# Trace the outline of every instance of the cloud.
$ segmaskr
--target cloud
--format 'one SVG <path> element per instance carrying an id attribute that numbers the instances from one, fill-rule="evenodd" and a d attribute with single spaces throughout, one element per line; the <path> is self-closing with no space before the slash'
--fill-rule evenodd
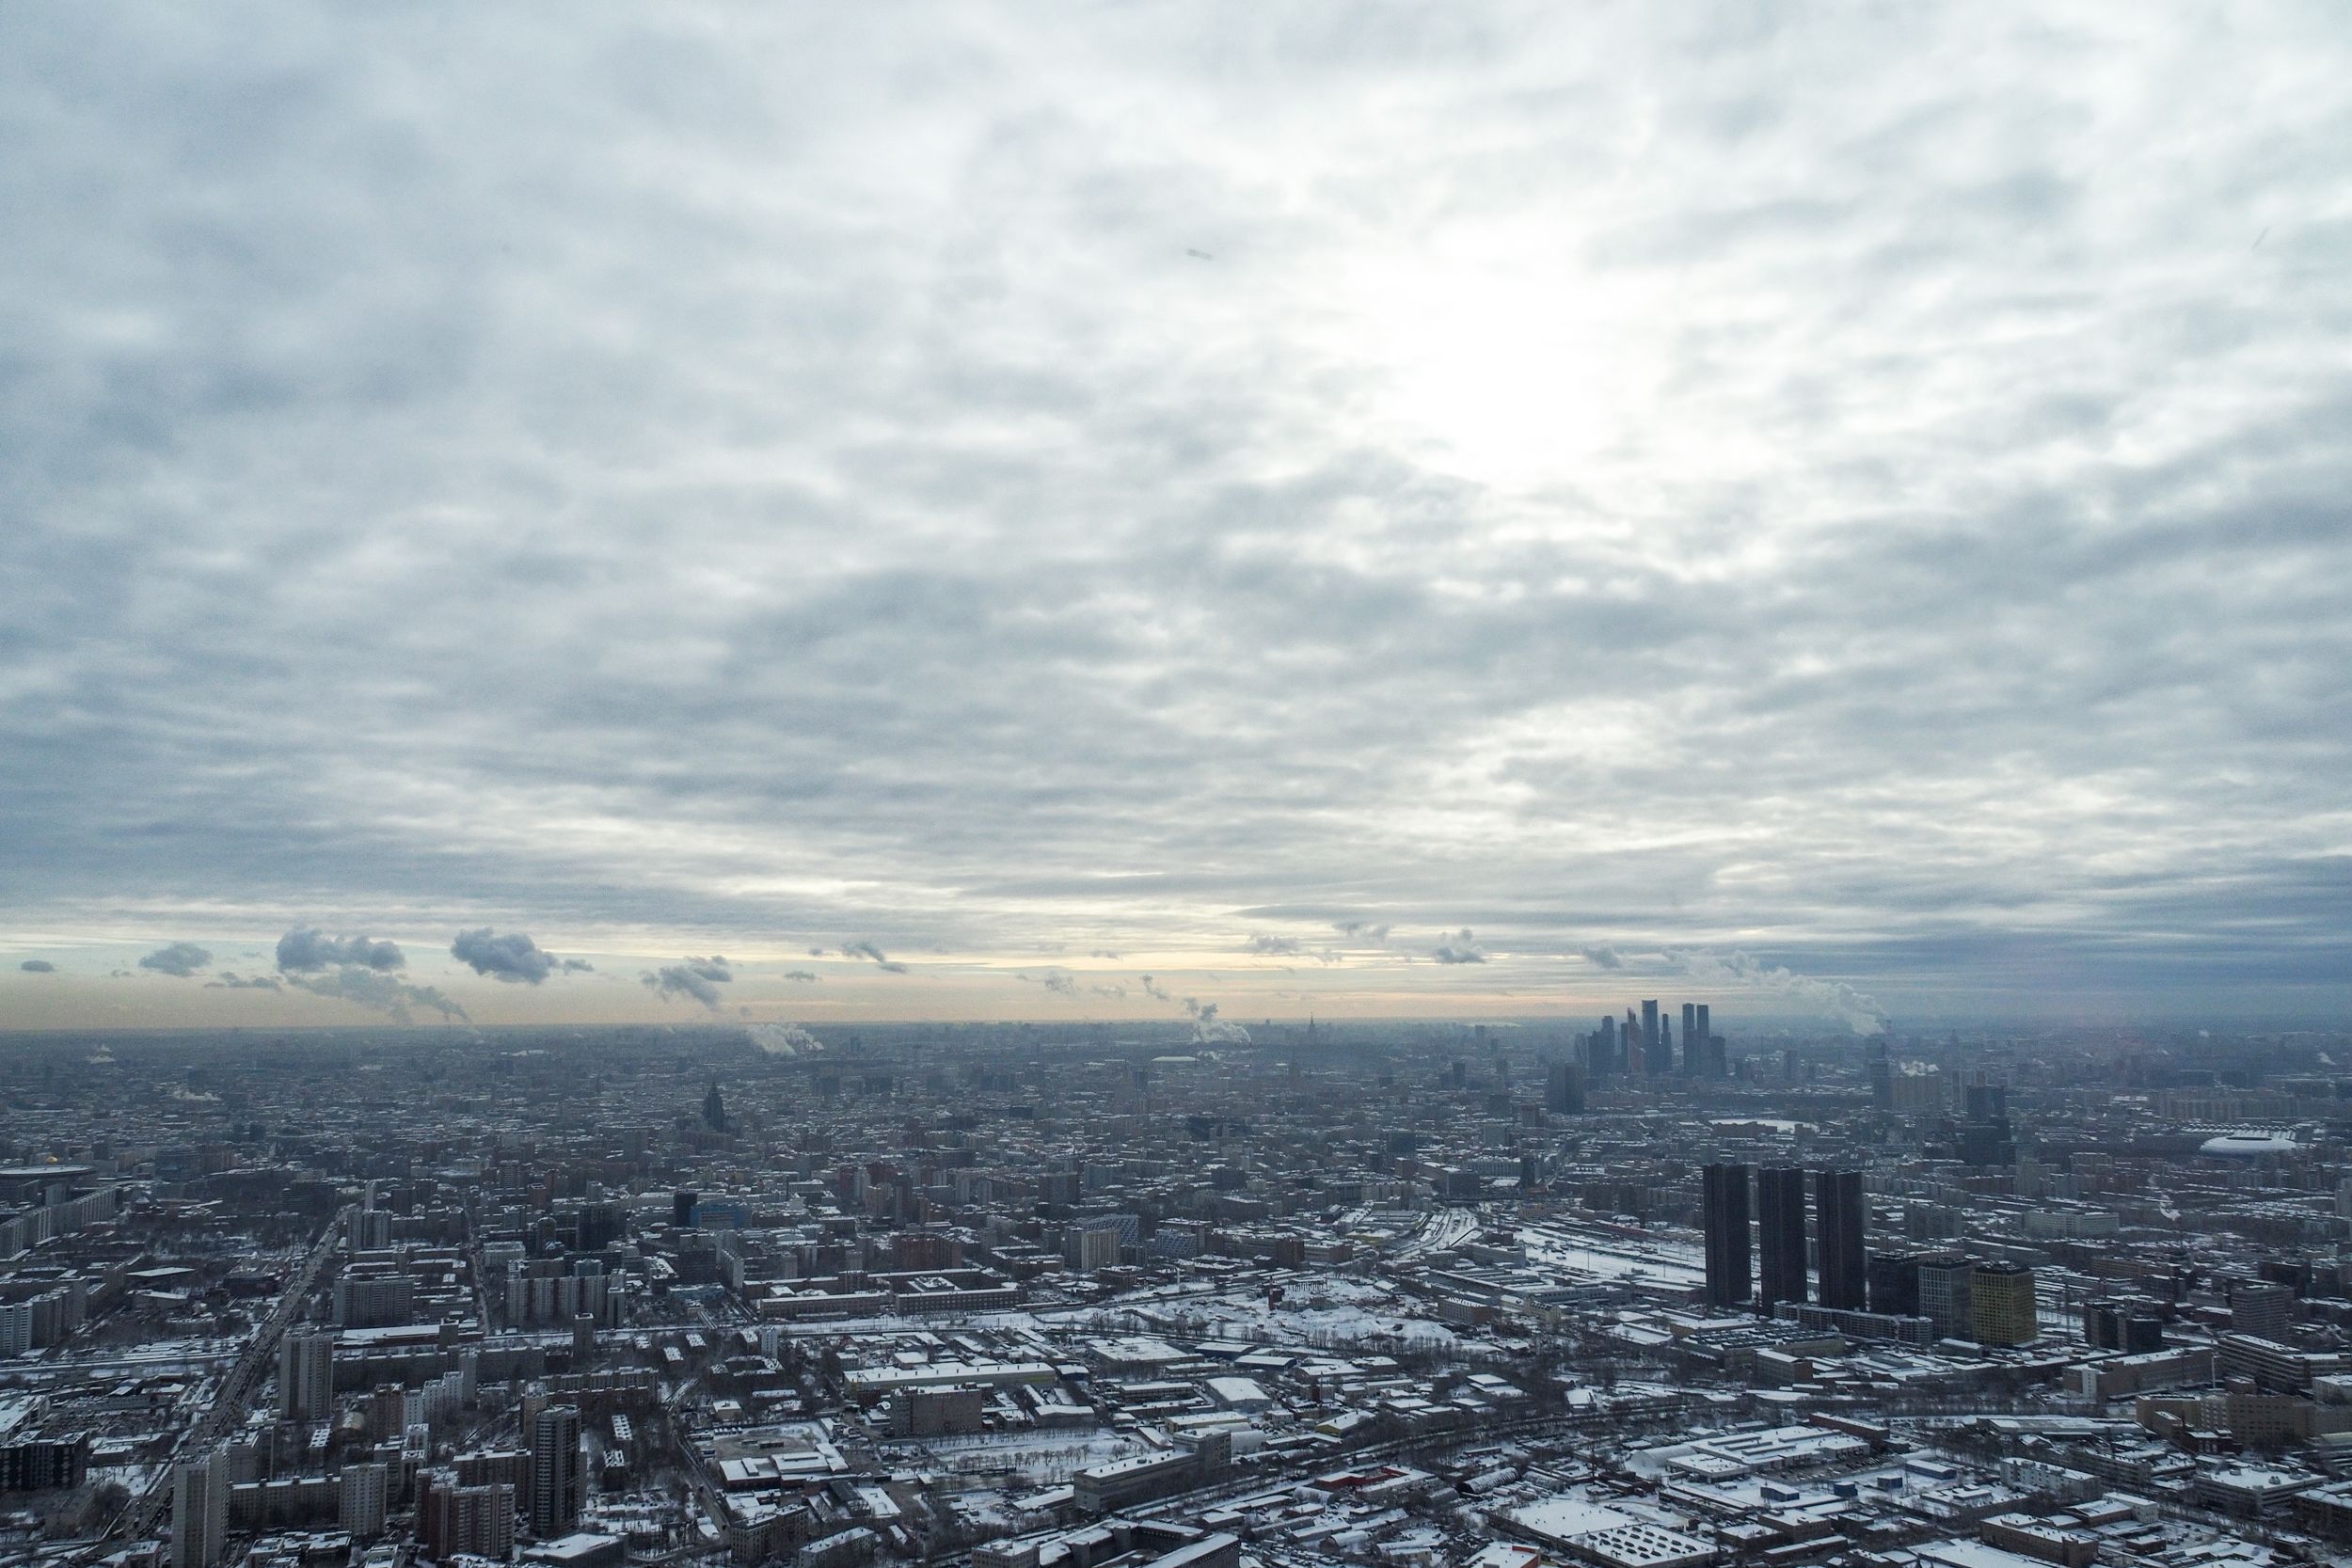
<path id="1" fill-rule="evenodd" d="M 22 960 L 18 967 L 22 972 L 33 974 L 48 974 L 56 972 L 56 967 L 52 961 L 37 958 Z"/>
<path id="2" fill-rule="evenodd" d="M 498 937 L 489 927 L 457 933 L 450 949 L 452 956 L 469 965 L 477 974 L 491 976 L 501 982 L 539 985 L 557 969 L 558 959 L 539 947 L 531 936 L 517 931 Z"/>
<path id="3" fill-rule="evenodd" d="M 281 937 L 276 946 L 276 963 L 280 972 L 310 973 L 339 966 L 355 966 L 380 973 L 405 968 L 405 955 L 391 941 L 372 941 L 364 936 L 346 938 L 327 938 L 319 927 L 295 927 Z"/>
<path id="4" fill-rule="evenodd" d="M 453 30 L 428 8 L 377 8 L 362 48 L 318 16 L 201 7 L 8 8 L 0 82 L 10 244 L 0 247 L 0 610 L 10 676 L 0 689 L 10 916 L 66 943 L 103 938 L 123 911 L 230 953 L 246 921 L 294 925 L 327 897 L 377 928 L 454 930 L 487 912 L 668 955 L 784 930 L 918 932 L 993 964 L 1088 928 L 1155 955 L 1328 925 L 1402 1011 L 1443 1006 L 1565 931 L 1629 954 L 1770 943 L 1771 964 L 1846 977 L 1894 1010 L 2339 1014 L 2352 1001 L 2342 812 L 2352 581 L 2352 373 L 2311 342 L 2340 317 L 2352 40 L 2333 8 L 2067 8 L 1800 9 L 1724 27 L 1667 8 L 1463 4 L 1344 27 L 1284 8 L 1089 8 L 1055 28 L 990 8 L 758 8 L 712 31 L 677 13 L 508 8 Z M 1428 964 L 1421 934 L 1439 916 L 1514 949 L 1481 972 Z M 599 988 L 511 987 L 508 1006 L 551 1017 Z M 942 1008 L 986 994 L 941 965 Z"/>
<path id="5" fill-rule="evenodd" d="M 213 955 L 209 950 L 189 942 L 176 942 L 140 958 L 137 964 L 140 968 L 178 977 L 189 977 L 212 961 Z"/>
<path id="6" fill-rule="evenodd" d="M 1391 927 L 1386 924 L 1375 925 L 1359 920 L 1349 919 L 1331 923 L 1331 928 L 1351 939 L 1364 941 L 1375 946 L 1385 945 Z"/>
<path id="7" fill-rule="evenodd" d="M 1262 956 L 1299 956 L 1303 950 L 1297 939 L 1253 933 L 1243 945 L 1242 952 Z"/>
<path id="8" fill-rule="evenodd" d="M 782 976 L 785 980 L 799 983 L 818 983 L 820 977 L 815 973 L 804 969 L 787 970 Z"/>
<path id="9" fill-rule="evenodd" d="M 216 978 L 206 983 L 206 989 L 250 990 L 279 991 L 282 985 L 278 978 L 267 976 L 242 977 L 233 972 L 222 972 Z"/>
<path id="10" fill-rule="evenodd" d="M 1116 961 L 1120 959 L 1121 956 L 1119 952 L 1104 949 L 1095 949 L 1090 951 L 1089 957 L 1096 958 Z"/>
<path id="11" fill-rule="evenodd" d="M 1155 1000 L 1165 1003 L 1174 1000 L 1169 993 L 1156 982 L 1153 976 L 1149 974 L 1138 975 L 1138 985 L 1145 994 Z"/>
<path id="12" fill-rule="evenodd" d="M 559 968 L 564 973 L 595 973 L 595 965 L 587 960 L 568 958 L 561 960 Z"/>
<path id="13" fill-rule="evenodd" d="M 841 951 L 844 958 L 869 960 L 885 972 L 896 974 L 908 974 L 908 966 L 901 962 L 893 961 L 874 943 L 868 941 L 844 942 Z"/>
<path id="14" fill-rule="evenodd" d="M 297 973 L 285 975 L 283 983 L 323 997 L 346 1002 L 382 1014 L 404 1026 L 415 1022 L 411 1009 L 419 1006 L 437 1013 L 444 1022 L 468 1020 L 464 1007 L 435 987 L 414 985 L 362 963 L 345 963 L 325 973 Z"/>
<path id="15" fill-rule="evenodd" d="M 662 967 L 641 976 L 641 982 L 666 1002 L 675 996 L 684 996 L 712 1010 L 718 1010 L 722 1004 L 718 985 L 732 982 L 732 970 L 721 957 L 707 958 L 690 957 L 678 964 Z"/>
<path id="16" fill-rule="evenodd" d="M 1441 940 L 1430 955 L 1440 965 L 1482 964 L 1487 961 L 1487 954 L 1476 941 L 1470 928 L 1466 927 Z"/>
<path id="17" fill-rule="evenodd" d="M 1610 970 L 1622 968 L 1623 958 L 1614 949 L 1604 945 L 1581 947 L 1579 954 L 1585 961 L 1599 968 Z"/>

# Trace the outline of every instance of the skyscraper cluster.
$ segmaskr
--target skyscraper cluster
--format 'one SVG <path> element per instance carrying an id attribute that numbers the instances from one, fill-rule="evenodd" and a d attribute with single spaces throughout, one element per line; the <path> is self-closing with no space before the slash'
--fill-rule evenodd
<path id="1" fill-rule="evenodd" d="M 1768 1314 L 1782 1302 L 1804 1303 L 1809 1297 L 1805 1197 L 1807 1173 L 1800 1168 L 1764 1168 L 1756 1177 L 1756 1255 L 1760 1264 L 1760 1292 L 1750 1274 L 1750 1166 L 1739 1164 L 1714 1164 L 1704 1166 L 1702 1190 L 1707 1299 L 1711 1306 L 1728 1307 L 1748 1304 L 1753 1292 L 1758 1310 Z M 1833 1309 L 1864 1311 L 1867 1293 L 1867 1261 L 1864 1243 L 1867 1204 L 1860 1170 L 1825 1170 L 1812 1173 L 1815 1251 L 1819 1259 L 1819 1304 Z"/>
<path id="2" fill-rule="evenodd" d="M 1712 1033 L 1709 1004 L 1686 1002 L 1681 1005 L 1680 1048 L 1677 1053 L 1676 1026 L 1657 999 L 1645 999 L 1637 1011 L 1629 1006 L 1622 1020 L 1604 1014 L 1596 1030 L 1580 1037 L 1579 1043 L 1588 1075 L 1595 1081 L 1619 1075 L 1655 1078 L 1677 1075 L 1689 1078 L 1720 1079 L 1728 1076 L 1724 1037 Z"/>

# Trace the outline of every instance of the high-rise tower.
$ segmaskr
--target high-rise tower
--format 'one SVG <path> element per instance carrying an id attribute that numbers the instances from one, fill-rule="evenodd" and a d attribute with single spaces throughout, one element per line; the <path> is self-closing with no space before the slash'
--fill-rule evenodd
<path id="1" fill-rule="evenodd" d="M 1864 1241 L 1866 1211 L 1862 1174 L 1859 1170 L 1820 1171 L 1816 1176 L 1816 1218 L 1820 1259 L 1820 1305 L 1834 1308 L 1856 1310 L 1867 1309 L 1867 1264 Z"/>
<path id="2" fill-rule="evenodd" d="M 1804 1303 L 1808 1299 L 1805 1172 L 1800 1168 L 1764 1168 L 1758 1172 L 1757 1182 L 1760 1278 L 1758 1309 L 1768 1315 L 1779 1302 Z"/>
<path id="3" fill-rule="evenodd" d="M 222 1560 L 230 1504 L 230 1458 L 224 1449 L 177 1465 L 173 1480 L 173 1515 L 169 1560 L 172 1568 L 212 1568 Z"/>
<path id="4" fill-rule="evenodd" d="M 1707 1295 L 1709 1306 L 1722 1308 L 1746 1305 L 1751 1296 L 1749 1217 L 1749 1166 L 1740 1164 L 1709 1164 L 1702 1169 Z"/>
<path id="5" fill-rule="evenodd" d="M 532 1521 L 533 1532 L 545 1540 L 567 1530 L 578 1522 L 582 1501 L 582 1475 L 580 1453 L 580 1426 L 578 1409 L 569 1405 L 553 1405 L 539 1412 L 533 1427 L 532 1444 Z"/>

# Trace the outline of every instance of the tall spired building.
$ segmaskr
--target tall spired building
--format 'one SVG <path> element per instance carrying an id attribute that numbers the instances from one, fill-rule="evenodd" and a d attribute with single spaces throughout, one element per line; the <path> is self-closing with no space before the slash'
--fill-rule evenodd
<path id="1" fill-rule="evenodd" d="M 728 1130 L 723 1097 L 715 1076 L 710 1083 L 704 1100 L 702 1116 L 706 1124 L 711 1131 L 723 1132 Z"/>

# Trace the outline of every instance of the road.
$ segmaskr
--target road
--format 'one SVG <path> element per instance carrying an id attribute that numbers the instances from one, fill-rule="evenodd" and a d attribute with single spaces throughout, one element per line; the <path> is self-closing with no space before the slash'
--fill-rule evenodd
<path id="1" fill-rule="evenodd" d="M 347 1209 L 331 1221 L 298 1268 L 290 1275 L 287 1286 L 233 1366 L 223 1378 L 210 1406 L 185 1433 L 145 1493 L 132 1501 L 84 1555 L 83 1561 L 93 1560 L 103 1553 L 104 1541 L 120 1535 L 135 1540 L 151 1536 L 171 1496 L 171 1478 L 176 1463 L 215 1447 L 246 1415 L 254 1390 L 276 1365 L 279 1344 L 345 1231 L 351 1211 Z"/>

